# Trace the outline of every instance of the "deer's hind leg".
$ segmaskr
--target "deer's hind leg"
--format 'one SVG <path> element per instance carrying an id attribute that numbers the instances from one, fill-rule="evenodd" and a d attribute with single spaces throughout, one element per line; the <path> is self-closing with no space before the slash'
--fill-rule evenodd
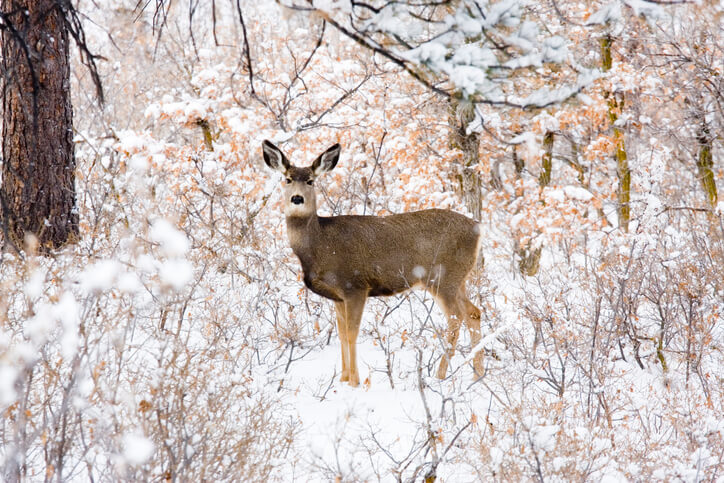
<path id="1" fill-rule="evenodd" d="M 467 297 L 463 288 L 461 291 L 461 298 L 463 302 L 465 314 L 465 322 L 470 332 L 472 349 L 474 349 L 479 345 L 481 338 L 481 310 L 471 302 Z M 482 376 L 484 372 L 483 361 L 483 352 L 481 348 L 473 357 L 473 368 L 477 376 Z"/>
<path id="2" fill-rule="evenodd" d="M 450 362 L 455 352 L 461 322 L 463 321 L 470 332 L 472 348 L 474 348 L 480 343 L 481 337 L 481 311 L 467 298 L 464 283 L 454 294 L 448 293 L 439 293 L 434 296 L 445 313 L 448 321 L 445 352 L 440 362 L 437 375 L 438 379 L 444 379 Z M 484 371 L 482 362 L 483 352 L 479 351 L 473 356 L 473 367 L 476 374 L 481 377 Z"/>
<path id="3" fill-rule="evenodd" d="M 347 325 L 345 315 L 344 302 L 337 302 L 335 303 L 338 334 L 340 341 L 341 349 L 342 371 L 340 381 L 344 382 L 349 380 L 349 355 L 347 339 Z"/>
<path id="4" fill-rule="evenodd" d="M 445 351 L 439 365 L 437 375 L 438 379 L 445 379 L 449 363 L 454 354 L 459 334 L 460 324 L 465 318 L 463 307 L 456 291 L 455 293 L 437 293 L 435 297 L 438 303 L 442 308 L 447 318 L 447 328 L 445 340 Z"/>

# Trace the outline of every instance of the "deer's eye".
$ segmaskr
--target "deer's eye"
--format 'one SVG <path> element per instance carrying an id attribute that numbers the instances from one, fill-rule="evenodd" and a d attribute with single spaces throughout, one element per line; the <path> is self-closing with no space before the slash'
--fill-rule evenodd
<path id="1" fill-rule="evenodd" d="M 290 178 L 286 178 L 286 184 L 290 184 L 292 183 L 292 179 Z"/>
<path id="2" fill-rule="evenodd" d="M 313 186 L 313 181 L 314 180 L 311 179 L 307 180 L 306 184 L 311 186 L 312 184 Z"/>

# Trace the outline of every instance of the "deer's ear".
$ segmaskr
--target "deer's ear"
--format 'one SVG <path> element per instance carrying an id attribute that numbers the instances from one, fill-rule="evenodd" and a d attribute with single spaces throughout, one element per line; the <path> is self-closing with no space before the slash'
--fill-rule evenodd
<path id="1" fill-rule="evenodd" d="M 264 140 L 262 144 L 264 161 L 270 168 L 284 173 L 289 169 L 290 163 L 284 154 L 273 144 L 267 140 Z"/>
<path id="2" fill-rule="evenodd" d="M 318 176 L 333 169 L 336 165 L 339 159 L 341 148 L 340 144 L 337 143 L 328 149 L 315 160 L 311 167 L 315 176 Z"/>

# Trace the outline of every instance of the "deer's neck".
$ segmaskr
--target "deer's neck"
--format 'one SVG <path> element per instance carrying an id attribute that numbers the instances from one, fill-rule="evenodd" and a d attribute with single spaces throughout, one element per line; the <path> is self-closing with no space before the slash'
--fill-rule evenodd
<path id="1" fill-rule="evenodd" d="M 315 240 L 319 238 L 320 226 L 318 216 L 314 213 L 309 216 L 295 216 L 286 218 L 287 226 L 287 232 L 291 248 L 300 259 L 304 259 L 311 255 L 315 245 Z"/>

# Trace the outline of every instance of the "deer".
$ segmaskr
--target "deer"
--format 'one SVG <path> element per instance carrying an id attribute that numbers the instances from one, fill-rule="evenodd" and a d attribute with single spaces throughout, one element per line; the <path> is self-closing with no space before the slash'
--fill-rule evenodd
<path id="1" fill-rule="evenodd" d="M 342 370 L 340 380 L 354 387 L 359 385 L 356 345 L 366 298 L 395 295 L 414 288 L 426 289 L 445 313 L 447 320 L 444 352 L 436 374 L 439 379 L 445 379 L 449 362 L 453 358 L 462 320 L 470 331 L 473 348 L 479 344 L 481 312 L 466 296 L 465 282 L 477 262 L 482 236 L 481 225 L 469 217 L 450 210 L 432 209 L 381 216 L 362 215 L 318 216 L 314 182 L 319 176 L 332 170 L 338 164 L 341 148 L 339 144 L 333 145 L 317 157 L 310 167 L 299 167 L 291 164 L 283 152 L 268 140 L 262 142 L 263 158 L 266 166 L 284 175 L 283 203 L 288 241 L 302 268 L 304 284 L 310 291 L 334 302 L 336 312 L 337 329 L 341 345 Z M 473 358 L 473 369 L 478 376 L 483 376 L 482 351 L 478 351 Z"/>

